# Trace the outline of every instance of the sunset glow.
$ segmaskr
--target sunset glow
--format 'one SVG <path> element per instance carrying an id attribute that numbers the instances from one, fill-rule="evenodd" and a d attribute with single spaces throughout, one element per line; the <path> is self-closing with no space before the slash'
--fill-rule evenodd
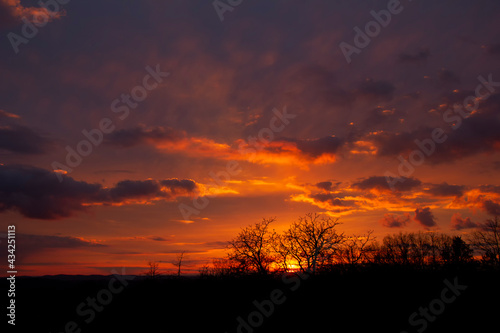
<path id="1" fill-rule="evenodd" d="M 227 242 L 248 225 L 276 216 L 271 228 L 280 231 L 310 211 L 340 219 L 339 232 L 361 235 L 372 229 L 377 240 L 400 231 L 444 232 L 453 235 L 466 235 L 484 221 L 500 213 L 500 92 L 499 41 L 500 3 L 439 1 L 435 3 L 405 2 L 403 10 L 364 47 L 356 46 L 356 26 L 363 27 L 372 19 L 368 2 L 322 1 L 314 4 L 283 1 L 246 1 L 221 19 L 210 1 L 109 1 L 94 6 L 92 12 L 78 1 L 68 2 L 60 12 L 52 13 L 30 1 L 0 0 L 2 38 L 0 99 L 0 235 L 11 225 L 17 225 L 19 274 L 31 276 L 62 274 L 111 274 L 111 270 L 124 268 L 128 274 L 142 274 L 150 261 L 158 262 L 161 273 L 174 274 L 177 254 L 185 252 L 183 274 L 198 274 L 200 268 L 226 256 Z M 13 42 L 10 33 L 22 35 L 23 17 L 51 16 L 27 42 Z M 358 50 L 347 54 L 342 42 Z M 292 264 L 288 271 L 297 271 L 298 265 Z"/>

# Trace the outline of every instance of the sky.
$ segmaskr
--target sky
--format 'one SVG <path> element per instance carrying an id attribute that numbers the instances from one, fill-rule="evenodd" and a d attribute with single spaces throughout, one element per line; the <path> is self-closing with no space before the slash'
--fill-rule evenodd
<path id="1" fill-rule="evenodd" d="M 161 273 L 174 272 L 177 255 L 185 251 L 183 269 L 188 274 L 224 255 L 225 244 L 247 225 L 276 216 L 273 228 L 280 232 L 305 213 L 316 212 L 339 218 L 339 230 L 348 234 L 362 234 L 371 229 L 380 242 L 386 234 L 401 232 L 441 232 L 463 236 L 494 215 L 500 215 L 500 33 L 500 2 L 492 0 L 290 1 L 280 0 L 194 1 L 47 1 L 45 9 L 36 1 L 0 0 L 0 237 L 5 237 L 9 224 L 16 227 L 16 264 L 20 275 L 71 274 L 111 274 L 114 269 L 135 275 L 145 271 L 149 261 L 159 262 Z"/>

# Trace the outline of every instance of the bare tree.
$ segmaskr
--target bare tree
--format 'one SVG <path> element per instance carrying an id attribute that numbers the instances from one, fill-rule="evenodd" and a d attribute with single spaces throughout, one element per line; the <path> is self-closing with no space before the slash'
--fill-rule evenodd
<path id="1" fill-rule="evenodd" d="M 184 251 L 180 253 L 177 257 L 176 266 L 178 267 L 177 276 L 180 277 L 181 273 L 181 268 L 182 262 L 184 255 L 185 252 Z"/>
<path id="2" fill-rule="evenodd" d="M 275 254 L 275 261 L 281 271 L 285 272 L 289 271 L 292 267 L 293 256 L 292 256 L 290 247 L 286 245 L 287 242 L 284 235 L 278 234 L 274 234 L 272 244 L 273 250 Z"/>
<path id="3" fill-rule="evenodd" d="M 388 235 L 384 237 L 380 251 L 382 260 L 387 263 L 398 264 L 405 264 L 409 263 L 410 250 L 411 246 L 412 237 L 408 233 L 404 233 L 400 232 L 399 234 Z"/>
<path id="4" fill-rule="evenodd" d="M 154 261 L 149 261 L 148 264 L 148 269 L 145 273 L 146 276 L 152 279 L 154 279 L 158 277 L 160 275 L 159 270 L 159 263 Z"/>
<path id="5" fill-rule="evenodd" d="M 430 253 L 432 252 L 430 235 L 427 233 L 418 232 L 418 233 L 409 233 L 410 247 L 410 258 L 412 263 L 418 265 L 422 266 L 426 264 L 429 258 Z"/>
<path id="6" fill-rule="evenodd" d="M 366 235 L 359 236 L 355 235 L 349 236 L 351 237 L 346 237 L 344 242 L 340 246 L 335 256 L 338 262 L 345 264 L 353 265 L 364 262 L 368 259 L 367 252 L 370 248 L 369 249 L 370 242 L 374 242 L 374 238 L 372 236 L 374 230 L 369 230 Z"/>
<path id="7" fill-rule="evenodd" d="M 470 238 L 470 242 L 475 249 L 479 250 L 482 254 L 483 260 L 487 262 L 491 262 L 497 265 L 500 265 L 500 222 L 497 215 L 495 218 L 488 220 L 483 224 L 475 231 L 471 233 Z"/>
<path id="8" fill-rule="evenodd" d="M 432 232 L 426 234 L 428 238 L 429 248 L 428 255 L 427 253 L 428 258 L 428 262 L 435 265 L 440 263 L 443 259 L 443 254 L 449 246 L 451 246 L 452 241 L 451 237 L 445 234 Z"/>
<path id="9" fill-rule="evenodd" d="M 236 238 L 230 241 L 228 247 L 229 251 L 228 255 L 229 259 L 238 262 L 242 265 L 249 271 L 254 271 L 262 274 L 266 274 L 270 271 L 271 265 L 274 261 L 273 249 L 272 245 L 274 237 L 274 232 L 269 230 L 270 223 L 274 222 L 275 218 L 263 219 L 262 222 L 246 227 L 238 234 Z"/>
<path id="10" fill-rule="evenodd" d="M 318 267 L 329 261 L 338 249 L 340 244 L 344 241 L 345 237 L 343 233 L 341 234 L 337 233 L 336 226 L 340 224 L 337 219 L 315 213 L 309 213 L 303 217 L 299 217 L 299 220 L 293 223 L 280 239 L 282 247 L 286 248 L 291 258 L 298 263 L 301 271 L 314 273 Z"/>

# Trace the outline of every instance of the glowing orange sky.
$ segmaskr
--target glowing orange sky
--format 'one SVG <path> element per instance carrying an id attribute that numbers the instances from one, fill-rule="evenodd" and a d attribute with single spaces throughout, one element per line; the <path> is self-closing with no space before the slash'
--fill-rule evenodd
<path id="1" fill-rule="evenodd" d="M 100 4 L 97 14 L 72 1 L 30 40 L 15 53 L 6 37 L 1 52 L 0 123 L 0 234 L 5 233 L 8 225 L 16 225 L 18 237 L 17 262 L 21 274 L 110 274 L 113 268 L 125 267 L 128 274 L 144 272 L 148 261 L 158 261 L 162 272 L 173 272 L 176 255 L 185 251 L 184 272 L 190 273 L 224 254 L 224 244 L 242 228 L 263 218 L 277 217 L 274 228 L 279 231 L 307 212 L 320 212 L 341 218 L 340 230 L 350 234 L 372 230 L 379 241 L 388 233 L 403 231 L 439 231 L 462 235 L 500 210 L 500 131 L 500 85 L 498 25 L 500 4 L 447 1 L 436 3 L 412 3 L 347 63 L 338 43 L 354 43 L 354 26 L 363 27 L 370 19 L 371 4 L 364 1 L 354 3 L 324 2 L 309 5 L 287 1 L 248 1 L 238 7 L 221 23 L 210 2 L 131 2 L 125 7 L 118 0 Z M 0 0 L 0 13 L 7 18 L 0 26 L 4 34 L 22 32 L 22 17 L 41 11 L 12 0 Z M 447 138 L 408 175 L 397 173 L 401 163 L 421 148 L 414 141 L 430 140 L 438 128 Z M 103 135 L 76 167 L 68 166 L 67 147 L 76 151 L 83 140 L 90 140 L 81 132 L 101 129 L 103 120 L 114 128 Z M 463 117 L 453 105 L 467 106 L 467 102 L 479 105 L 473 112 Z M 142 90 L 148 95 L 128 105 L 125 98 Z M 399 177 L 393 190 L 388 184 L 387 173 Z M 55 161 L 66 170 L 53 170 Z M 157 68 L 168 75 L 151 74 Z"/>

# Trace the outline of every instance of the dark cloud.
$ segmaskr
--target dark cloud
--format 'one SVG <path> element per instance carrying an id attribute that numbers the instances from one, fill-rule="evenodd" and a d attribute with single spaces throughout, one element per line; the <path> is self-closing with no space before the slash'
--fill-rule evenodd
<path id="1" fill-rule="evenodd" d="M 40 219 L 57 219 L 71 216 L 76 212 L 86 210 L 89 204 L 109 204 L 125 202 L 129 200 L 173 200 L 178 196 L 191 194 L 196 188 L 195 182 L 191 180 L 170 179 L 157 181 L 153 180 L 138 181 L 126 180 L 119 182 L 113 188 L 104 188 L 99 184 L 92 184 L 82 181 L 77 181 L 66 175 L 62 175 L 63 179 L 61 183 L 53 172 L 35 167 L 16 165 L 0 165 L 0 212 L 11 210 L 16 210 L 26 217 Z"/>
<path id="2" fill-rule="evenodd" d="M 297 148 L 302 151 L 306 155 L 313 157 L 318 157 L 324 154 L 335 154 L 341 146 L 343 144 L 343 140 L 337 137 L 332 136 L 322 137 L 323 138 L 304 140 L 288 140 L 296 142 Z"/>
<path id="3" fill-rule="evenodd" d="M 453 230 L 460 230 L 464 229 L 477 228 L 479 225 L 471 221 L 472 220 L 468 217 L 464 219 L 457 213 L 452 216 L 451 221 L 451 226 Z"/>
<path id="4" fill-rule="evenodd" d="M 439 70 L 437 75 L 440 82 L 445 83 L 460 83 L 460 79 L 453 71 L 446 69 L 442 69 L 440 70 Z"/>
<path id="5" fill-rule="evenodd" d="M 20 234 L 16 234 L 16 238 L 20 245 L 24 248 L 28 247 L 33 250 L 37 249 L 36 250 L 48 248 L 68 248 L 91 247 L 106 247 L 107 245 L 102 244 L 95 242 L 89 241 L 84 239 L 67 236 L 56 236 L 42 235 Z"/>
<path id="6" fill-rule="evenodd" d="M 382 124 L 384 128 L 388 128 L 392 127 L 397 123 L 403 118 L 405 117 L 405 113 L 398 111 L 394 109 L 388 109 L 377 107 L 369 112 L 367 117 L 365 121 L 366 128 L 371 128 L 375 127 L 379 130 Z"/>
<path id="7" fill-rule="evenodd" d="M 130 199 L 153 198 L 160 197 L 169 200 L 175 198 L 176 195 L 185 195 L 193 192 L 196 188 L 196 183 L 191 180 L 168 179 L 159 181 L 153 180 L 126 180 L 118 182 L 112 189 L 102 189 L 104 203 L 105 202 L 121 202 Z"/>
<path id="8" fill-rule="evenodd" d="M 379 221 L 380 224 L 386 227 L 393 228 L 398 228 L 406 226 L 406 225 L 410 220 L 410 214 L 406 213 L 402 215 L 386 214 L 384 214 L 384 217 L 380 220 Z"/>
<path id="9" fill-rule="evenodd" d="M 487 53 L 491 55 L 496 55 L 500 54 L 500 43 L 495 43 L 497 44 L 492 44 L 483 46 L 483 48 L 486 52 Z"/>
<path id="10" fill-rule="evenodd" d="M 84 203 L 89 201 L 95 201 L 102 189 L 100 185 L 96 184 L 91 184 L 81 181 L 75 181 L 72 177 L 64 176 L 64 182 L 59 182 L 56 176 L 53 172 L 35 167 L 14 165 L 2 165 L 0 168 L 0 212 L 13 209 L 17 210 L 23 215 L 30 218 L 47 219 L 55 219 L 72 215 L 76 211 L 80 211 L 85 209 Z"/>
<path id="11" fill-rule="evenodd" d="M 126 180 L 118 182 L 113 188 L 106 191 L 105 190 L 106 196 L 103 201 L 120 202 L 132 198 L 146 198 L 150 197 L 155 196 L 161 193 L 160 189 L 160 185 L 157 181 L 151 180 L 140 181 L 138 180 Z"/>
<path id="12" fill-rule="evenodd" d="M 357 94 L 364 97 L 369 99 L 390 101 L 389 100 L 393 99 L 393 95 L 395 90 L 395 86 L 391 83 L 386 81 L 375 81 L 371 79 L 367 79 L 367 80 L 360 84 L 357 91 Z"/>
<path id="13" fill-rule="evenodd" d="M 341 86 L 337 81 L 335 76 L 332 71 L 322 66 L 306 66 L 298 69 L 290 75 L 286 83 L 290 85 L 289 89 L 294 91 L 304 99 L 320 101 L 326 105 L 333 106 L 339 106 L 344 107 L 350 105 L 355 99 L 355 95 Z"/>
<path id="14" fill-rule="evenodd" d="M 415 215 L 414 220 L 420 224 L 426 229 L 436 226 L 435 218 L 429 207 L 424 207 L 426 208 L 417 208 L 415 211 Z"/>
<path id="15" fill-rule="evenodd" d="M 446 134 L 447 138 L 445 142 L 436 146 L 436 152 L 429 157 L 430 163 L 440 163 L 453 161 L 481 153 L 499 151 L 500 133 L 497 128 L 500 128 L 500 117 L 498 117 L 498 110 L 500 106 L 500 94 L 494 94 L 485 103 L 481 103 L 477 112 L 462 120 L 459 126 L 454 130 L 449 128 Z"/>
<path id="16" fill-rule="evenodd" d="M 425 158 L 425 162 L 433 164 L 450 163 L 460 159 L 482 153 L 499 151 L 500 137 L 500 118 L 497 113 L 500 106 L 500 94 L 495 94 L 480 104 L 478 111 L 464 118 L 457 113 L 446 115 L 458 120 L 456 128 L 452 127 L 450 123 L 443 122 L 440 127 L 444 132 L 444 143 L 434 143 L 435 151 Z M 362 140 L 372 142 L 377 149 L 377 156 L 396 156 L 401 155 L 405 158 L 412 151 L 421 149 L 414 141 L 432 140 L 432 131 L 437 128 L 423 125 L 414 130 L 406 132 L 380 131 L 367 134 L 361 137 Z M 451 97 L 444 105 L 443 110 L 453 109 L 453 104 L 457 102 L 463 103 L 464 98 Z M 469 96 L 466 92 L 464 96 Z"/>
<path id="17" fill-rule="evenodd" d="M 96 174 L 110 174 L 123 173 L 132 174 L 136 172 L 132 170 L 120 169 L 112 169 L 110 170 L 100 170 L 93 172 Z"/>
<path id="18" fill-rule="evenodd" d="M 163 237 L 155 236 L 150 237 L 151 240 L 156 241 L 162 241 L 160 242 L 170 241 L 170 240 Z"/>
<path id="19" fill-rule="evenodd" d="M 27 127 L 19 125 L 10 125 L 6 126 L 0 127 L 0 149 L 2 149 L 13 153 L 26 154 L 40 154 L 45 152 L 52 146 L 52 142 L 48 139 L 42 136 L 33 130 Z"/>
<path id="20" fill-rule="evenodd" d="M 385 132 L 372 133 L 366 136 L 365 135 L 366 140 L 371 141 L 377 148 L 377 155 L 382 156 L 391 156 L 398 155 L 402 153 L 406 152 L 411 149 L 415 149 L 415 143 L 413 142 L 415 139 L 415 133 L 401 132 L 403 133 L 389 132 L 383 131 Z"/>
<path id="21" fill-rule="evenodd" d="M 334 206 L 344 206 L 344 202 L 333 194 L 327 193 L 320 193 L 316 194 L 311 194 L 310 197 L 317 201 L 322 202 L 326 202 L 331 205 Z"/>
<path id="22" fill-rule="evenodd" d="M 380 190 L 392 190 L 387 181 L 386 176 L 371 176 L 373 177 L 366 178 L 358 182 L 353 183 L 353 187 L 363 190 L 377 189 Z M 417 187 L 419 187 L 422 183 L 419 179 L 413 178 L 399 177 L 394 183 L 394 190 L 401 192 L 410 191 Z"/>
<path id="23" fill-rule="evenodd" d="M 172 192 L 173 194 L 180 193 L 191 192 L 195 191 L 197 186 L 195 182 L 191 180 L 183 179 L 182 180 L 178 179 L 168 179 L 164 180 L 161 180 L 160 183 L 162 185 L 169 188 Z"/>
<path id="24" fill-rule="evenodd" d="M 332 189 L 333 183 L 329 181 L 324 181 L 326 182 L 320 182 L 315 184 L 316 187 L 322 189 L 326 191 L 331 191 Z"/>
<path id="25" fill-rule="evenodd" d="M 108 246 L 94 241 L 68 236 L 37 235 L 20 233 L 16 233 L 16 244 L 18 245 L 16 248 L 16 256 L 23 261 L 25 257 L 31 254 L 36 254 L 49 249 L 74 249 L 79 248 L 98 249 L 107 247 Z"/>
<path id="26" fill-rule="evenodd" d="M 204 247 L 210 249 L 224 249 L 227 247 L 228 243 L 227 241 L 215 241 L 211 242 L 206 242 L 202 244 L 203 246 Z"/>
<path id="27" fill-rule="evenodd" d="M 424 62 L 429 58 L 430 54 L 430 53 L 429 49 L 423 49 L 414 54 L 405 53 L 401 53 L 398 58 L 401 63 L 420 64 Z"/>
<path id="28" fill-rule="evenodd" d="M 434 196 L 447 197 L 461 197 L 463 194 L 464 189 L 465 191 L 465 186 L 461 185 L 450 185 L 445 182 L 442 182 L 444 183 L 432 185 L 430 189 L 426 191 L 428 193 Z"/>
<path id="29" fill-rule="evenodd" d="M 482 192 L 493 193 L 500 194 L 500 186 L 492 185 L 483 185 L 479 186 L 479 188 Z"/>
<path id="30" fill-rule="evenodd" d="M 144 126 L 136 126 L 138 127 L 117 130 L 108 135 L 105 141 L 109 144 L 125 147 L 129 147 L 141 144 L 152 143 L 171 142 L 175 142 L 185 138 L 185 133 L 173 129 L 160 126 L 148 128 Z"/>
<path id="31" fill-rule="evenodd" d="M 484 200 L 482 204 L 483 209 L 489 214 L 495 216 L 500 216 L 500 204 L 495 202 L 491 200 Z"/>

